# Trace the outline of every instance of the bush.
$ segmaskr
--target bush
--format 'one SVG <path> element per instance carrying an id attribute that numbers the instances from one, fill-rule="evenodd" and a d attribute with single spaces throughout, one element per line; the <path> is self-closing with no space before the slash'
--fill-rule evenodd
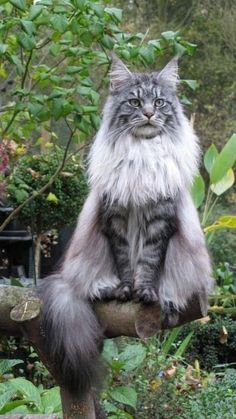
<path id="1" fill-rule="evenodd" d="M 26 225 L 30 226 L 34 225 L 34 231 L 41 233 L 49 229 L 60 228 L 66 225 L 70 225 L 74 223 L 83 204 L 87 191 L 87 186 L 83 168 L 78 157 L 74 157 L 67 162 L 63 170 L 57 177 L 54 182 L 46 193 L 36 196 L 35 199 L 23 208 L 19 216 L 20 220 Z M 23 202 L 33 193 L 38 190 L 47 183 L 57 169 L 58 165 L 62 159 L 63 153 L 63 149 L 58 148 L 46 154 L 38 155 L 25 155 L 19 160 L 10 177 L 8 188 L 8 199 L 10 204 L 15 207 Z"/>
<path id="2" fill-rule="evenodd" d="M 191 364 L 196 360 L 200 361 L 201 368 L 210 371 L 215 365 L 220 364 L 230 363 L 235 361 L 236 346 L 236 342 L 235 338 L 236 334 L 236 323 L 232 318 L 224 316 L 215 315 L 211 315 L 211 321 L 205 324 L 195 322 L 184 326 L 181 333 L 181 339 L 185 337 L 190 331 L 195 331 L 185 354 L 186 361 Z M 221 335 L 223 326 L 225 328 L 228 334 L 227 340 L 222 343 Z"/>

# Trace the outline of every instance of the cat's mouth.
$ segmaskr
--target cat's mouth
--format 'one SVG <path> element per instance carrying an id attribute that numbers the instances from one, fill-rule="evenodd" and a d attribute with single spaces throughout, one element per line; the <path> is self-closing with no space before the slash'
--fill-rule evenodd
<path id="1" fill-rule="evenodd" d="M 142 124 L 138 125 L 137 125 L 133 131 L 133 134 L 135 138 L 150 139 L 155 137 L 160 134 L 161 130 L 160 127 L 151 121 L 148 121 Z"/>

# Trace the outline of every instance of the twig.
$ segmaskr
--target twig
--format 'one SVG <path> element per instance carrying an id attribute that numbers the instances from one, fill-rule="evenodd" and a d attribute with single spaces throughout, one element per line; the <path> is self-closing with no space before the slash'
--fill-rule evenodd
<path id="1" fill-rule="evenodd" d="M 33 50 L 31 50 L 27 61 L 25 66 L 25 70 L 23 76 L 21 84 L 21 89 L 24 89 L 26 79 L 28 72 L 30 62 L 32 58 L 33 52 Z"/>

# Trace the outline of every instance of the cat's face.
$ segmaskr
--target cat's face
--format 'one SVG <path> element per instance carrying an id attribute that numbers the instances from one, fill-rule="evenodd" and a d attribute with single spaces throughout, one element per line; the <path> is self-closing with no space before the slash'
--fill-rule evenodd
<path id="1" fill-rule="evenodd" d="M 130 133 L 134 137 L 138 139 L 151 139 L 163 133 L 171 133 L 178 127 L 178 109 L 180 105 L 176 96 L 177 70 L 177 64 L 174 62 L 169 63 L 160 73 L 142 74 L 130 72 L 119 59 L 113 66 L 111 74 L 111 110 L 110 129 L 114 130 L 118 133 Z"/>

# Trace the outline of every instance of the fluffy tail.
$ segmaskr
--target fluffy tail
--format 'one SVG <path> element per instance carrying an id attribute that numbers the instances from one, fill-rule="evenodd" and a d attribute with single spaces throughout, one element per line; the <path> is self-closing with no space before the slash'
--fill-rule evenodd
<path id="1" fill-rule="evenodd" d="M 54 364 L 62 379 L 64 386 L 72 393 L 76 392 L 82 395 L 92 386 L 97 387 L 101 381 L 101 364 L 99 358 L 99 345 L 102 341 L 101 327 L 98 323 L 95 315 L 90 304 L 86 301 L 81 299 L 76 295 L 76 291 L 58 275 L 54 275 L 44 279 L 38 288 L 38 292 L 43 304 L 42 308 L 41 327 L 41 332 L 45 340 L 45 348 L 50 361 Z"/>

